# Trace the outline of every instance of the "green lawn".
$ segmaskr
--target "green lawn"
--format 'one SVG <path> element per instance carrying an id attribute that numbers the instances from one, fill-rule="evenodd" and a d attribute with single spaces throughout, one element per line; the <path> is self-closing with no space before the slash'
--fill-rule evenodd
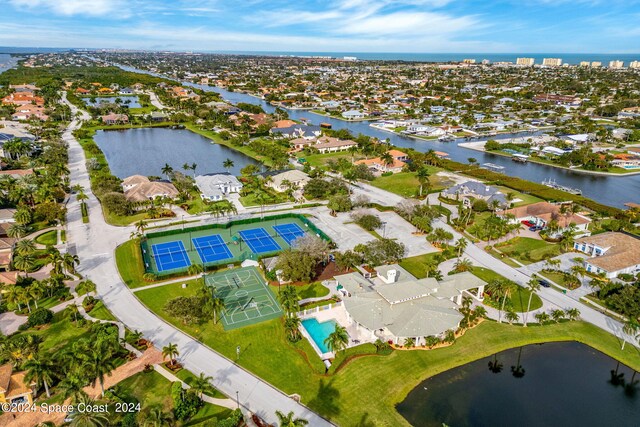
<path id="1" fill-rule="evenodd" d="M 311 166 L 316 167 L 321 167 L 326 165 L 330 160 L 337 161 L 340 159 L 345 159 L 349 161 L 349 162 L 363 159 L 366 157 L 360 153 L 351 154 L 347 151 L 338 152 L 319 154 L 312 154 L 308 155 L 302 152 L 297 153 L 298 158 L 304 158 Z"/>
<path id="2" fill-rule="evenodd" d="M 421 279 L 426 277 L 430 269 L 429 266 L 437 264 L 434 258 L 438 252 L 416 256 L 403 259 L 399 264 L 402 267 L 417 278 Z"/>
<path id="3" fill-rule="evenodd" d="M 522 201 L 513 203 L 514 207 L 522 206 L 543 201 L 543 200 L 535 196 L 529 194 L 525 194 L 514 190 L 507 187 L 499 186 L 498 185 L 498 189 L 504 194 L 513 193 L 515 199 L 519 199 Z"/>
<path id="4" fill-rule="evenodd" d="M 540 272 L 539 274 L 544 277 L 559 285 L 564 287 L 565 283 L 564 274 L 560 272 L 552 271 L 554 272 Z"/>
<path id="5" fill-rule="evenodd" d="M 402 172 L 391 175 L 378 177 L 371 182 L 371 185 L 404 197 L 415 197 L 419 192 L 419 183 L 415 172 Z M 430 187 L 429 191 L 439 191 L 454 183 L 447 179 L 436 175 L 435 174 L 442 169 L 428 165 L 427 169 L 430 175 L 429 179 L 430 183 Z M 426 192 L 426 189 L 423 189 L 423 196 Z"/>
<path id="6" fill-rule="evenodd" d="M 238 363 L 287 393 L 300 393 L 303 403 L 340 425 L 354 425 L 354 420 L 386 426 L 408 425 L 393 408 L 417 385 L 426 378 L 455 367 L 506 349 L 534 343 L 574 340 L 587 343 L 636 369 L 640 369 L 640 354 L 634 346 L 627 346 L 623 352 L 620 348 L 621 343 L 617 338 L 587 323 L 571 322 L 525 328 L 486 321 L 460 338 L 453 346 L 431 351 L 396 351 L 388 356 L 363 356 L 351 359 L 333 374 L 325 376 L 323 367 L 305 340 L 293 346 L 285 341 L 281 320 L 277 319 L 233 331 L 223 331 L 220 325 L 186 326 L 164 314 L 161 308 L 170 295 L 189 294 L 177 286 L 170 285 L 136 293 L 144 303 L 163 317 L 232 359 L 235 359 L 235 346 L 241 344 L 242 352 Z M 348 351 L 354 355 L 366 350 L 364 345 Z"/>
<path id="7" fill-rule="evenodd" d="M 292 201 L 285 193 L 280 193 L 272 191 L 268 191 L 263 203 L 266 205 L 270 205 L 289 202 Z M 243 196 L 239 199 L 243 206 L 248 207 L 256 206 L 260 206 L 260 201 L 256 199 L 257 193 L 251 193 L 250 194 Z"/>
<path id="8" fill-rule="evenodd" d="M 173 405 L 170 394 L 170 382 L 158 373 L 154 371 L 146 373 L 141 372 L 126 379 L 117 384 L 116 389 L 116 394 L 122 399 L 127 400 L 134 398 L 141 403 L 141 407 L 144 408 L 155 406 L 161 406 L 165 412 L 171 412 Z M 203 425 L 214 417 L 220 420 L 228 417 L 232 413 L 229 409 L 211 404 L 205 403 L 198 413 L 187 423 L 182 425 Z"/>
<path id="9" fill-rule="evenodd" d="M 122 279 L 126 285 L 131 288 L 142 287 L 150 283 L 145 282 L 143 278 L 144 270 L 142 255 L 138 240 L 129 240 L 116 248 L 115 253 L 117 267 Z"/>
<path id="10" fill-rule="evenodd" d="M 35 240 L 36 243 L 47 246 L 53 246 L 57 244 L 57 230 L 51 230 L 36 237 Z"/>
<path id="11" fill-rule="evenodd" d="M 74 342 L 84 336 L 89 334 L 88 330 L 83 327 L 79 327 L 74 323 L 73 318 L 69 319 L 65 318 L 63 313 L 55 313 L 53 323 L 40 329 L 28 330 L 27 333 L 41 336 L 44 340 L 40 347 L 40 351 L 44 354 L 52 354 L 64 347 L 70 346 Z"/>
<path id="12" fill-rule="evenodd" d="M 300 299 L 323 297 L 328 295 L 330 291 L 324 286 L 319 282 L 313 282 L 305 285 L 297 286 L 296 287 L 297 292 Z M 271 286 L 272 291 L 277 295 L 279 290 L 279 286 Z"/>
<path id="13" fill-rule="evenodd" d="M 554 256 L 560 255 L 561 251 L 558 245 L 541 240 L 525 237 L 516 237 L 503 243 L 496 244 L 495 247 L 501 252 L 512 258 L 516 259 L 524 264 L 529 264 L 541 261 Z"/>
<path id="14" fill-rule="evenodd" d="M 96 319 L 113 321 L 117 320 L 109 310 L 105 306 L 102 301 L 98 301 L 92 310 L 88 314 L 92 317 Z"/>

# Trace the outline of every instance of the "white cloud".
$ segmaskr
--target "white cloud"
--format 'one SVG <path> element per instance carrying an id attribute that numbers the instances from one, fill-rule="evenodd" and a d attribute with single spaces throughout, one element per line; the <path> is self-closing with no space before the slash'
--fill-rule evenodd
<path id="1" fill-rule="evenodd" d="M 9 0 L 14 7 L 22 9 L 28 9 L 32 11 L 49 11 L 55 14 L 65 16 L 85 15 L 88 16 L 103 16 L 113 14 L 121 17 L 124 12 L 128 10 L 126 1 L 122 0 Z"/>

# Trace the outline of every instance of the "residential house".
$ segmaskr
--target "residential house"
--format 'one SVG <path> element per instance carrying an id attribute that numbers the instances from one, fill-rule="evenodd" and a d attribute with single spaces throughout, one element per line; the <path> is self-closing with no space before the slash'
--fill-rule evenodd
<path id="1" fill-rule="evenodd" d="M 17 209 L 7 208 L 2 208 L 4 209 L 0 209 L 0 223 L 14 223 L 15 221 L 14 217 L 16 210 Z"/>
<path id="2" fill-rule="evenodd" d="M 41 89 L 32 84 L 22 84 L 18 85 L 9 85 L 9 89 L 11 89 L 15 91 L 16 92 L 36 92 L 40 90 Z"/>
<path id="3" fill-rule="evenodd" d="M 382 173 L 390 172 L 395 173 L 401 172 L 406 165 L 408 158 L 407 154 L 398 150 L 393 149 L 388 152 L 391 155 L 392 159 L 391 163 L 387 163 L 379 157 L 368 159 L 359 160 L 355 162 L 356 165 L 360 164 L 364 164 L 375 171 Z"/>
<path id="4" fill-rule="evenodd" d="M 35 119 L 44 121 L 48 120 L 49 116 L 45 114 L 45 110 L 43 106 L 36 105 L 32 104 L 19 105 L 21 106 L 16 107 L 15 111 L 12 115 L 12 120 L 28 120 Z"/>
<path id="5" fill-rule="evenodd" d="M 214 173 L 210 174 L 200 175 L 195 178 L 196 185 L 200 191 L 201 199 L 209 201 L 219 201 L 231 193 L 238 193 L 242 190 L 243 185 L 236 177 L 228 173 Z"/>
<path id="6" fill-rule="evenodd" d="M 297 124 L 291 127 L 283 128 L 274 128 L 270 129 L 270 133 L 275 136 L 280 136 L 286 138 L 303 138 L 312 140 L 322 135 L 322 129 L 320 126 L 312 125 L 301 124 Z"/>
<path id="7" fill-rule="evenodd" d="M 13 367 L 10 362 L 0 366 L 0 404 L 27 404 L 31 405 L 33 402 L 33 395 L 35 391 L 36 383 L 27 384 L 25 380 L 25 372 L 13 372 Z"/>
<path id="8" fill-rule="evenodd" d="M 273 123 L 273 127 L 276 128 L 288 128 L 296 125 L 296 123 L 295 121 L 286 119 L 287 120 L 279 120 Z"/>
<path id="9" fill-rule="evenodd" d="M 0 269 L 8 271 L 12 260 L 13 255 L 13 251 L 14 245 L 17 239 L 8 237 L 0 237 Z"/>
<path id="10" fill-rule="evenodd" d="M 367 113 L 359 111 L 360 110 L 349 110 L 342 113 L 342 117 L 348 120 L 362 119 L 366 117 L 367 117 Z"/>
<path id="11" fill-rule="evenodd" d="M 581 215 L 569 212 L 565 213 L 560 212 L 562 209 L 560 204 L 553 204 L 546 202 L 539 202 L 502 211 L 497 214 L 500 216 L 507 217 L 507 215 L 513 215 L 512 223 L 523 222 L 544 228 L 548 226 L 551 221 L 556 221 L 558 225 L 558 230 L 551 236 L 556 237 L 566 230 L 573 224 L 577 233 L 582 234 L 588 233 L 588 226 L 591 220 Z"/>
<path id="12" fill-rule="evenodd" d="M 168 115 L 162 112 L 158 111 L 152 111 L 150 115 L 152 121 L 155 122 L 162 122 L 168 120 Z"/>
<path id="13" fill-rule="evenodd" d="M 129 117 L 125 114 L 117 114 L 112 112 L 106 115 L 100 117 L 103 123 L 108 125 L 121 124 L 125 124 L 129 122 Z"/>
<path id="14" fill-rule="evenodd" d="M 31 92 L 16 92 L 8 95 L 2 98 L 2 105 L 25 105 L 32 104 L 42 106 L 44 106 L 44 98 L 35 95 Z"/>
<path id="15" fill-rule="evenodd" d="M 320 137 L 317 141 L 313 148 L 317 149 L 321 153 L 326 153 L 344 151 L 349 149 L 358 145 L 355 141 L 349 140 L 341 140 L 337 138 L 329 137 Z"/>
<path id="16" fill-rule="evenodd" d="M 600 274 L 604 273 L 607 278 L 615 278 L 621 274 L 630 274 L 634 276 L 640 272 L 640 238 L 625 233 L 615 232 L 607 232 L 580 238 L 575 240 L 574 245 L 574 249 L 591 256 L 584 260 L 585 269 L 589 272 L 596 274 Z"/>
<path id="17" fill-rule="evenodd" d="M 458 311 L 465 294 L 478 301 L 482 301 L 486 282 L 467 272 L 448 276 L 440 281 L 433 278 L 418 279 L 397 264 L 375 267 L 375 273 L 365 276 L 358 272 L 335 276 L 338 290 L 343 294 L 343 303 L 349 326 L 355 327 L 365 336 L 369 336 L 372 342 L 378 339 L 401 344 L 408 338 L 414 338 L 416 345 L 424 344 L 424 336 L 443 336 L 448 331 L 457 329 L 464 316 Z"/>
<path id="18" fill-rule="evenodd" d="M 263 174 L 264 177 L 269 179 L 265 179 L 265 185 L 273 189 L 278 192 L 284 192 L 290 189 L 301 189 L 307 184 L 310 179 L 306 173 L 296 169 L 291 170 L 271 172 Z"/>
<path id="19" fill-rule="evenodd" d="M 178 196 L 179 192 L 172 183 L 165 181 L 151 181 L 146 177 L 139 175 L 134 175 L 124 179 L 122 185 L 125 197 L 132 202 L 136 202 L 149 200 L 153 200 L 157 198 L 168 197 L 166 198 L 174 199 Z"/>
<path id="20" fill-rule="evenodd" d="M 475 181 L 468 181 L 443 190 L 441 194 L 445 197 L 458 200 L 462 200 L 464 206 L 469 207 L 473 205 L 473 201 L 477 199 L 484 200 L 491 206 L 496 201 L 501 209 L 509 206 L 509 203 L 505 195 L 496 187 L 487 185 L 481 182 Z"/>
<path id="21" fill-rule="evenodd" d="M 121 88 L 118 92 L 119 94 L 124 95 L 129 95 L 134 94 L 134 90 L 130 88 Z"/>

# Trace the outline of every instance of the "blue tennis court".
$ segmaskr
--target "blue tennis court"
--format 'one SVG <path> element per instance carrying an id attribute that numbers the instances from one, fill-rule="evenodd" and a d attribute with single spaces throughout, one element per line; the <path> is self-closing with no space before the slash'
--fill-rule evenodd
<path id="1" fill-rule="evenodd" d="M 152 252 L 159 272 L 176 269 L 183 268 L 191 265 L 189 258 L 182 242 L 183 241 L 171 241 L 173 242 L 168 242 L 152 245 Z"/>
<path id="2" fill-rule="evenodd" d="M 257 254 L 260 253 L 265 253 L 279 250 L 281 249 L 277 242 L 268 234 L 264 228 L 255 228 L 257 229 L 252 229 L 240 231 L 239 233 L 243 240 L 249 247 L 252 252 Z"/>
<path id="3" fill-rule="evenodd" d="M 233 255 L 220 235 L 212 235 L 195 238 L 192 239 L 195 248 L 199 256 L 203 263 L 207 263 L 227 259 L 233 258 Z"/>
<path id="4" fill-rule="evenodd" d="M 287 244 L 291 245 L 293 241 L 305 234 L 304 230 L 297 224 L 293 223 L 286 224 L 282 224 L 273 226 L 274 230 L 287 242 Z"/>

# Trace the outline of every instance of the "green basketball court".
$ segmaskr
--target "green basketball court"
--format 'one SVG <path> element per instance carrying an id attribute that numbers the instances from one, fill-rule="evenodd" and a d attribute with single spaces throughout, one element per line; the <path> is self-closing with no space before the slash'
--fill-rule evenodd
<path id="1" fill-rule="evenodd" d="M 280 317 L 283 313 L 274 294 L 263 279 L 256 267 L 245 267 L 212 274 L 205 276 L 205 283 L 210 287 L 215 288 L 217 295 L 225 301 L 225 312 L 222 318 L 223 325 L 225 330 L 235 329 Z"/>

